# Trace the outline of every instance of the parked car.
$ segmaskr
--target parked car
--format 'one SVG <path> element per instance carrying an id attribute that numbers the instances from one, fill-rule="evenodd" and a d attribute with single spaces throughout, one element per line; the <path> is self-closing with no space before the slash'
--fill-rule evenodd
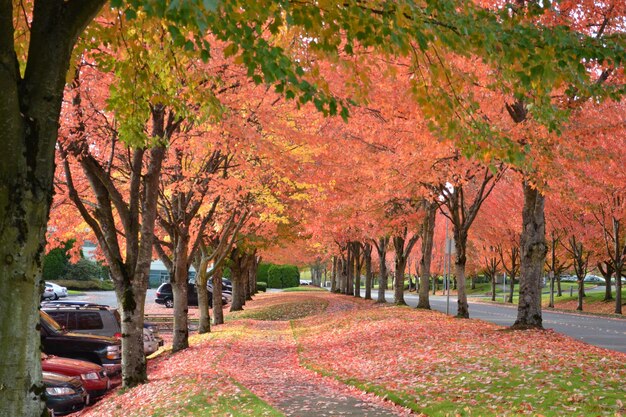
<path id="1" fill-rule="evenodd" d="M 41 296 L 41 301 L 50 300 L 54 299 L 55 295 L 53 288 L 50 286 L 45 285 L 44 287 L 44 291 Z"/>
<path id="2" fill-rule="evenodd" d="M 598 276 L 592 275 L 588 275 L 584 278 L 584 282 L 587 283 L 594 283 L 603 285 L 607 283 L 606 282 L 604 278 Z"/>
<path id="3" fill-rule="evenodd" d="M 222 294 L 223 304 L 229 304 L 232 300 L 232 290 L 223 287 L 222 290 Z M 213 286 L 210 282 L 207 286 L 207 287 L 212 296 L 213 293 Z"/>
<path id="4" fill-rule="evenodd" d="M 577 277 L 574 275 L 560 275 L 560 281 L 563 282 L 575 282 L 577 281 Z"/>
<path id="5" fill-rule="evenodd" d="M 164 305 L 168 308 L 173 308 L 174 304 L 173 299 L 173 292 L 171 283 L 162 283 L 157 290 L 155 302 L 158 304 Z M 193 306 L 198 306 L 198 293 L 195 284 L 188 283 L 188 289 L 187 293 L 188 301 L 188 305 Z M 209 294 L 209 307 L 212 307 L 212 288 L 207 287 Z M 228 304 L 229 300 L 226 294 L 222 293 L 222 300 L 223 304 Z"/>
<path id="6" fill-rule="evenodd" d="M 54 411 L 55 416 L 68 414 L 82 410 L 85 405 L 89 403 L 89 396 L 83 386 L 79 378 L 66 376 L 59 374 L 48 372 L 43 372 L 43 381 L 46 391 L 46 406 Z"/>
<path id="7" fill-rule="evenodd" d="M 47 287 L 51 287 L 52 288 L 54 292 L 54 296 L 53 298 L 54 300 L 58 300 L 59 298 L 63 298 L 68 296 L 68 292 L 66 287 L 61 286 L 54 283 L 49 282 L 45 282 L 45 286 Z"/>
<path id="8" fill-rule="evenodd" d="M 42 360 L 42 370 L 45 372 L 52 372 L 63 375 L 80 378 L 83 385 L 89 396 L 92 401 L 103 396 L 111 387 L 111 383 L 104 368 L 91 362 L 48 355 L 42 352 L 41 356 Z"/>
<path id="9" fill-rule="evenodd" d="M 45 311 L 63 327 L 71 331 L 79 333 L 96 334 L 121 339 L 121 319 L 117 310 L 111 309 L 108 305 L 96 304 L 80 301 L 68 301 L 58 301 L 46 302 L 42 304 L 42 310 Z M 144 323 L 143 339 L 144 341 L 144 353 L 148 355 L 155 352 L 159 346 L 163 346 L 163 339 L 159 337 L 158 327 L 152 323 Z"/>
<path id="10" fill-rule="evenodd" d="M 120 341 L 114 338 L 90 334 L 74 333 L 63 328 L 52 318 L 44 311 L 40 311 L 40 326 L 41 348 L 45 354 L 84 360 L 103 366 L 108 375 L 115 375 L 121 371 L 121 354 Z"/>

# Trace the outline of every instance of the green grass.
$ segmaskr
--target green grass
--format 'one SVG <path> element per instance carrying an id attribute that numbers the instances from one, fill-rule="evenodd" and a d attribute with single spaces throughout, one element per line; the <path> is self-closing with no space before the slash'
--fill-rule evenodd
<path id="1" fill-rule="evenodd" d="M 320 291 L 326 291 L 325 289 L 313 286 L 300 286 L 298 287 L 293 287 L 285 288 L 284 287 L 283 292 L 301 292 Z"/>
<path id="2" fill-rule="evenodd" d="M 73 290 L 68 290 L 68 295 L 83 295 L 84 293 L 83 291 Z"/>
<path id="3" fill-rule="evenodd" d="M 245 310 L 241 312 L 232 312 L 224 318 L 229 321 L 245 318 L 249 319 L 271 321 L 285 321 L 294 320 L 321 313 L 325 310 L 328 304 L 327 300 L 304 300 L 306 301 L 293 302 L 261 308 L 249 310 Z"/>
<path id="4" fill-rule="evenodd" d="M 587 292 L 583 300 L 583 306 L 589 303 L 593 303 L 604 302 L 605 291 L 600 292 L 596 292 L 592 293 Z M 564 290 L 562 297 L 556 297 L 555 293 L 555 306 L 558 307 L 558 302 L 565 302 L 579 299 L 578 298 L 577 289 L 575 289 L 572 296 L 570 298 L 569 291 L 566 295 Z M 622 288 L 622 300 L 626 300 L 626 288 Z M 613 299 L 609 302 L 613 303 L 616 295 L 615 287 L 612 289 Z M 549 294 L 547 295 L 543 294 L 542 301 L 549 301 Z"/>
<path id="5" fill-rule="evenodd" d="M 215 389 L 211 390 L 204 389 L 199 392 L 194 388 L 198 381 L 194 379 L 189 379 L 178 386 L 169 401 L 158 402 L 162 405 L 151 414 L 154 417 L 183 416 L 231 416 L 235 417 L 256 416 L 265 416 L 274 417 L 282 416 L 284 415 L 260 399 L 250 391 L 241 385 L 233 381 L 239 392 L 230 392 L 222 393 Z"/>

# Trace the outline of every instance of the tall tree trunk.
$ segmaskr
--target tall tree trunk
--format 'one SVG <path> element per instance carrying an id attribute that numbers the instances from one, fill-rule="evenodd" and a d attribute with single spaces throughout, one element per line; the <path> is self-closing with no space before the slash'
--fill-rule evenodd
<path id="1" fill-rule="evenodd" d="M 562 293 L 561 278 L 559 275 L 557 278 L 556 276 L 557 292 L 557 297 L 562 297 Z"/>
<path id="2" fill-rule="evenodd" d="M 462 318 L 469 318 L 469 308 L 467 300 L 465 271 L 466 263 L 467 232 L 464 228 L 458 231 L 455 225 L 454 230 L 454 237 L 456 249 L 455 266 L 455 284 L 457 287 L 457 305 L 458 303 L 457 317 Z"/>
<path id="3" fill-rule="evenodd" d="M 510 285 L 509 292 L 508 303 L 513 303 L 514 292 L 515 284 L 515 278 L 516 277 L 512 276 L 510 278 Z"/>
<path id="4" fill-rule="evenodd" d="M 242 256 L 240 249 L 234 248 L 231 253 L 231 265 L 232 295 L 232 301 L 230 311 L 238 311 L 242 310 L 245 303 L 245 290 L 243 287 L 242 272 L 243 274 L 242 265 Z"/>
<path id="5" fill-rule="evenodd" d="M 612 292 L 612 284 L 611 280 L 614 270 L 610 260 L 606 262 L 598 262 L 597 266 L 602 275 L 605 280 L 605 295 L 603 301 L 613 301 Z"/>
<path id="6" fill-rule="evenodd" d="M 194 265 L 196 269 L 196 290 L 198 294 L 199 323 L 198 332 L 199 334 L 208 333 L 210 332 L 210 317 L 209 310 L 210 306 L 209 297 L 207 286 L 208 282 L 208 276 L 207 267 L 208 269 L 209 258 L 204 253 L 201 255 L 197 255 L 200 261 L 195 263 Z"/>
<path id="7" fill-rule="evenodd" d="M 545 235 L 545 217 L 544 212 L 545 198 L 538 189 L 526 181 L 523 182 L 524 204 L 522 214 L 523 225 L 520 242 L 520 253 L 521 257 L 518 313 L 514 328 L 542 328 L 541 295 L 542 274 L 547 250 Z"/>
<path id="8" fill-rule="evenodd" d="M 401 257 L 399 259 L 396 254 L 395 265 L 394 293 L 394 304 L 399 305 L 406 305 L 404 298 L 404 277 L 406 266 L 406 260 Z"/>
<path id="9" fill-rule="evenodd" d="M 144 308 L 149 277 L 149 272 L 145 272 L 136 274 L 133 280 L 128 279 L 118 280 L 115 281 L 115 287 L 117 299 L 121 301 L 119 310 L 121 314 L 122 352 L 122 374 L 124 386 L 133 387 L 146 381 L 147 377 L 145 355 L 143 349 L 143 330 Z"/>
<path id="10" fill-rule="evenodd" d="M 44 408 L 43 399 L 44 388 L 41 377 L 40 340 L 38 329 L 39 320 L 38 307 L 43 286 L 41 275 L 41 259 L 45 245 L 45 233 L 53 194 L 54 158 L 64 86 L 74 44 L 79 35 L 104 4 L 102 0 L 87 0 L 81 3 L 69 5 L 65 2 L 36 1 L 29 27 L 29 46 L 27 62 L 22 62 L 21 68 L 25 68 L 24 77 L 20 75 L 20 63 L 14 47 L 15 37 L 13 20 L 18 2 L 3 1 L 0 7 L 0 135 L 3 151 L 0 157 L 0 272 L 0 335 L 0 416 L 39 416 Z"/>
<path id="11" fill-rule="evenodd" d="M 243 267 L 242 274 L 244 290 L 245 301 L 252 301 L 251 286 L 252 279 L 251 275 L 252 265 L 254 259 L 254 255 L 249 253 L 245 253 L 243 260 Z"/>
<path id="12" fill-rule="evenodd" d="M 258 267 L 258 263 L 256 253 L 256 249 L 251 255 L 250 264 L 248 270 L 248 277 L 249 293 L 250 297 L 249 300 L 252 300 L 252 295 L 256 294 L 256 275 Z"/>
<path id="13" fill-rule="evenodd" d="M 372 258 L 371 260 L 372 245 L 369 243 L 364 243 L 364 252 L 365 274 L 365 296 L 364 298 L 368 300 L 372 299 L 371 295 L 372 283 L 373 276 L 372 275 Z"/>
<path id="14" fill-rule="evenodd" d="M 491 277 L 491 301 L 496 301 L 496 276 L 495 274 L 491 274 L 490 279 Z"/>
<path id="15" fill-rule="evenodd" d="M 623 247 L 621 246 L 620 231 L 620 221 L 616 218 L 612 218 L 613 227 L 614 261 L 614 265 L 616 281 L 615 314 L 622 314 L 622 284 L 621 279 L 624 268 L 624 262 L 626 258 L 626 240 Z"/>
<path id="16" fill-rule="evenodd" d="M 224 317 L 222 299 L 222 274 L 223 270 L 220 264 L 213 272 L 212 278 L 213 290 L 212 300 L 213 310 L 213 315 L 214 325 L 224 324 Z"/>
<path id="17" fill-rule="evenodd" d="M 345 295 L 354 295 L 354 271 L 355 267 L 354 266 L 355 258 L 354 247 L 353 243 L 349 242 L 348 244 L 347 255 L 346 283 L 346 288 Z"/>
<path id="18" fill-rule="evenodd" d="M 331 283 L 331 287 L 330 289 L 331 293 L 336 293 L 338 287 L 337 283 L 338 279 L 337 275 L 338 269 L 338 261 L 336 256 L 333 256 L 332 259 Z"/>
<path id="19" fill-rule="evenodd" d="M 578 283 L 577 294 L 577 305 L 576 310 L 578 311 L 582 311 L 583 309 L 583 300 L 585 296 L 584 291 L 584 279 L 579 279 L 577 285 Z"/>
<path id="20" fill-rule="evenodd" d="M 377 303 L 386 303 L 385 291 L 387 288 L 387 272 L 386 259 L 387 247 L 389 239 L 388 237 L 381 237 L 378 241 L 376 245 L 377 252 L 378 254 L 380 267 L 379 286 L 378 290 Z"/>
<path id="21" fill-rule="evenodd" d="M 430 309 L 429 295 L 431 272 L 431 267 L 434 233 L 436 217 L 436 213 L 438 205 L 432 201 L 426 208 L 426 215 L 421 226 L 421 238 L 422 236 L 421 249 L 422 255 L 420 261 L 420 275 L 419 298 L 417 308 Z"/>
<path id="22" fill-rule="evenodd" d="M 172 351 L 175 352 L 185 349 L 189 347 L 188 338 L 188 275 L 189 265 L 187 257 L 188 251 L 188 238 L 185 236 L 179 236 L 175 248 L 176 254 L 174 258 L 175 263 L 174 268 L 174 273 L 172 285 L 174 302 L 174 317 L 173 336 Z"/>
<path id="23" fill-rule="evenodd" d="M 354 275 L 354 297 L 361 298 L 360 292 L 361 282 L 361 271 L 362 267 L 361 262 L 362 262 L 361 255 L 361 242 L 353 242 L 354 252 L 354 258 L 355 262 Z"/>

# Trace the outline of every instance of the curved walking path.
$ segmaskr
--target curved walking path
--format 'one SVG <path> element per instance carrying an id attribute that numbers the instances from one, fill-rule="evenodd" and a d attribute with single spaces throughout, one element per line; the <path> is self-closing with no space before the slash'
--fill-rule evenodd
<path id="1" fill-rule="evenodd" d="M 228 350 L 218 367 L 258 396 L 288 416 L 310 417 L 327 416 L 364 416 L 379 417 L 409 415 L 409 411 L 379 398 L 343 384 L 331 378 L 322 376 L 299 365 L 297 347 L 289 321 L 268 321 L 244 320 L 242 335 L 231 340 Z M 338 311 L 361 307 L 357 304 L 332 300 L 327 309 Z"/>

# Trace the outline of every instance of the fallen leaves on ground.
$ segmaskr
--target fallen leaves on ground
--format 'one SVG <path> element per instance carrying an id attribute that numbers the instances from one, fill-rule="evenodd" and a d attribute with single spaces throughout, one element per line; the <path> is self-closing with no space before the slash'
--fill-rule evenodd
<path id="1" fill-rule="evenodd" d="M 83 414 L 89 416 L 256 416 L 285 414 L 296 416 L 352 415 L 380 417 L 413 413 L 432 416 L 621 416 L 625 414 L 623 383 L 626 379 L 626 355 L 591 346 L 551 331 L 507 331 L 497 325 L 476 320 L 460 320 L 437 312 L 381 305 L 357 298 L 318 292 L 262 294 L 246 304 L 244 312 L 230 313 L 227 324 L 213 327 L 211 334 L 192 336 L 190 349 L 174 354 L 166 353 L 149 362 L 149 384 L 111 394 Z"/>
<path id="2" fill-rule="evenodd" d="M 324 320 L 305 319 L 294 323 L 294 332 L 298 337 L 300 356 L 303 363 L 321 373 L 378 394 L 393 397 L 394 401 L 429 415 L 438 416 L 535 415 L 539 413 L 546 416 L 619 415 L 625 411 L 617 400 L 624 397 L 623 382 L 626 378 L 626 355 L 591 346 L 551 331 L 504 331 L 502 327 L 481 321 L 456 319 L 437 312 L 416 310 L 405 307 L 368 308 L 334 315 Z"/>

